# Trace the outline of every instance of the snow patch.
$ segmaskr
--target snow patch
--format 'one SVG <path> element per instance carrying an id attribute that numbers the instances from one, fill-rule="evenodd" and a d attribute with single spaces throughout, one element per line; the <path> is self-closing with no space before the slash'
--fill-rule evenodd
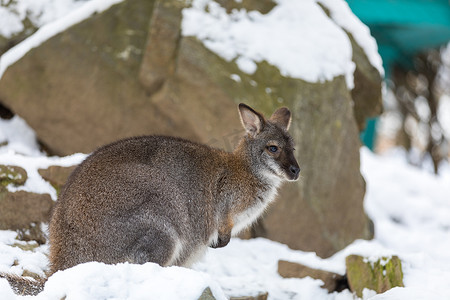
<path id="1" fill-rule="evenodd" d="M 64 18 L 60 18 L 46 24 L 39 28 L 39 30 L 21 43 L 10 49 L 0 57 L 0 79 L 8 67 L 16 62 L 32 49 L 37 47 L 50 38 L 72 26 L 84 20 L 95 13 L 99 13 L 107 9 L 113 5 L 121 2 L 124 0 L 90 0 L 83 5 L 69 13 Z M 47 21 L 52 18 L 42 18 L 42 22 Z M 35 0 L 30 0 L 33 4 Z M 54 2 L 62 1 L 60 0 L 55 0 Z"/>
<path id="2" fill-rule="evenodd" d="M 363 23 L 359 19 L 356 15 L 354 15 L 346 1 L 326 0 L 317 0 L 330 10 L 330 17 L 341 27 L 351 34 L 359 46 L 362 47 L 369 61 L 379 72 L 382 77 L 384 76 L 384 69 L 382 63 L 382 59 L 378 51 L 378 46 L 376 40 L 371 36 L 369 28 Z"/>
<path id="3" fill-rule="evenodd" d="M 125 263 L 114 265 L 107 265 L 102 263 L 92 262 L 79 265 L 63 271 L 59 271 L 49 278 L 45 285 L 44 291 L 37 296 L 32 298 L 37 300 L 46 299 L 82 299 L 97 300 L 110 299 L 152 299 L 168 300 L 177 299 L 198 299 L 204 290 L 209 287 L 217 300 L 223 300 L 227 299 L 218 284 L 207 274 L 180 267 L 168 267 L 164 268 L 154 263 L 148 263 L 140 265 Z"/>
<path id="4" fill-rule="evenodd" d="M 230 15 L 217 3 L 211 0 L 193 0 L 192 7 L 183 9 L 182 32 L 183 36 L 194 36 L 201 40 L 206 47 L 228 61 L 236 60 L 237 65 L 243 72 L 251 74 L 256 71 L 258 62 L 266 61 L 278 68 L 283 76 L 303 79 L 310 82 L 321 82 L 332 79 L 337 76 L 344 75 L 349 88 L 353 88 L 353 73 L 356 65 L 352 62 L 352 51 L 351 44 L 345 32 L 330 19 L 326 15 L 320 6 L 313 0 L 294 1 L 288 0 L 276 0 L 277 4 L 268 14 L 262 14 L 257 11 L 233 10 Z M 360 26 L 355 21 L 348 26 Z"/>

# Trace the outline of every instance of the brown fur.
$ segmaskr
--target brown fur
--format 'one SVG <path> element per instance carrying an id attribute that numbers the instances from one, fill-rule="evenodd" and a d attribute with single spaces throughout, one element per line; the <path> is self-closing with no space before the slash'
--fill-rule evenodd
<path id="1" fill-rule="evenodd" d="M 148 136 L 125 139 L 102 147 L 93 153 L 71 174 L 56 203 L 49 227 L 50 239 L 50 274 L 85 262 L 96 261 L 113 264 L 127 261 L 133 263 L 155 262 L 161 265 L 189 265 L 199 259 L 208 247 L 223 247 L 227 245 L 231 237 L 254 222 L 274 198 L 281 182 L 297 180 L 300 170 L 293 154 L 293 141 L 287 132 L 292 117 L 288 108 L 279 108 L 267 121 L 263 116 L 244 104 L 239 104 L 239 112 L 246 134 L 232 153 L 227 152 L 178 138 L 159 136 Z M 36 294 L 42 290 L 45 281 L 35 281 L 4 274 L 17 294 Z"/>
<path id="2" fill-rule="evenodd" d="M 49 228 L 51 273 L 90 261 L 100 261 L 106 263 L 130 262 L 135 263 L 155 262 L 161 265 L 189 265 L 199 258 L 209 246 L 222 247 L 228 244 L 231 236 L 251 224 L 274 198 L 276 190 L 282 181 L 298 179 L 299 167 L 293 155 L 293 142 L 287 132 L 290 122 L 290 111 L 286 108 L 278 109 L 269 120 L 242 103 L 239 110 L 243 125 L 247 132 L 234 152 L 230 153 L 178 138 L 158 136 L 148 136 L 125 139 L 100 148 L 92 154 L 73 172 L 57 200 Z M 277 146 L 277 152 L 271 151 L 270 146 Z"/>

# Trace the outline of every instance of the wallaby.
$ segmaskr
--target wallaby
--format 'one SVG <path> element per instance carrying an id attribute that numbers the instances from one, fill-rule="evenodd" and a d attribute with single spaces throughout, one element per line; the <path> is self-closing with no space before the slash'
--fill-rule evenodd
<path id="1" fill-rule="evenodd" d="M 294 149 L 293 141 L 288 132 L 291 120 L 291 113 L 286 107 L 280 108 L 268 119 L 245 104 L 239 104 L 240 119 L 246 133 L 232 153 L 182 139 L 162 136 L 147 136 L 124 139 L 102 147 L 94 152 L 74 170 L 63 189 L 55 205 L 49 228 L 50 250 L 50 274 L 85 262 L 96 261 L 112 264 L 122 262 L 139 263 L 154 262 L 164 266 L 176 265 L 189 266 L 200 258 L 208 247 L 225 247 L 230 238 L 252 224 L 275 198 L 277 189 L 283 181 L 298 180 L 300 169 L 293 153 Z"/>

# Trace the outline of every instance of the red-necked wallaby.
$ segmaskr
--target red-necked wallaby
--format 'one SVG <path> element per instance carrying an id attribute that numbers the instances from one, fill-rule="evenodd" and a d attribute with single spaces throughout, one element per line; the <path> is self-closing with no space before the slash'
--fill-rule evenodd
<path id="1" fill-rule="evenodd" d="M 56 203 L 49 227 L 51 273 L 90 261 L 109 263 L 129 262 L 138 263 L 155 262 L 163 266 L 176 265 L 187 266 L 198 260 L 208 247 L 222 247 L 228 244 L 231 236 L 236 234 L 253 223 L 275 197 L 277 189 L 283 181 L 293 181 L 298 179 L 300 169 L 293 153 L 294 149 L 293 140 L 287 131 L 291 121 L 291 112 L 286 108 L 280 108 L 268 119 L 245 104 L 239 104 L 240 117 L 246 133 L 232 153 L 227 152 L 178 138 L 159 136 L 148 136 L 125 139 L 102 147 L 95 151 L 71 174 Z"/>

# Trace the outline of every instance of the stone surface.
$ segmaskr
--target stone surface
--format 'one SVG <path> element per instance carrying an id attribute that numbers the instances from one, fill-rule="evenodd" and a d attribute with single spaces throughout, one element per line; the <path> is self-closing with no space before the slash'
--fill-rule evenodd
<path id="1" fill-rule="evenodd" d="M 266 291 L 265 293 L 261 293 L 255 296 L 248 296 L 234 297 L 230 297 L 230 300 L 267 300 L 268 298 L 268 294 Z"/>
<path id="2" fill-rule="evenodd" d="M 8 69 L 0 81 L 0 98 L 3 103 L 20 116 L 35 130 L 40 140 L 52 154 L 67 155 L 76 152 L 90 153 L 97 147 L 122 137 L 152 133 L 167 134 L 175 132 L 184 132 L 185 125 L 180 125 L 177 119 L 167 115 L 155 106 L 137 79 L 139 71 L 154 3 L 150 1 L 126 1 L 119 5 L 114 6 L 104 13 L 96 15 L 49 40 L 39 47 L 29 52 L 21 61 Z M 195 138 L 194 134 L 186 133 L 184 137 Z M 16 78 L 20 74 L 29 74 L 25 77 Z M 25 78 L 40 78 L 38 80 L 29 80 Z"/>
<path id="3" fill-rule="evenodd" d="M 149 93 L 153 93 L 160 89 L 167 78 L 174 73 L 175 63 L 174 58 L 178 49 L 178 42 L 181 37 L 181 23 L 182 17 L 181 10 L 185 2 L 176 0 L 159 0 L 156 1 L 152 16 L 148 35 L 147 42 L 139 75 L 141 82 Z"/>
<path id="4" fill-rule="evenodd" d="M 329 256 L 359 238 L 372 238 L 373 228 L 363 209 L 365 183 L 359 171 L 359 135 L 355 97 L 364 98 L 349 91 L 342 76 L 325 83 L 308 83 L 301 80 L 283 77 L 276 68 L 262 60 L 253 76 L 243 73 L 234 62 L 227 62 L 208 50 L 196 38 L 180 36 L 179 23 L 183 1 L 150 1 L 137 0 L 123 2 L 74 26 L 44 43 L 8 69 L 0 81 L 0 99 L 5 105 L 25 119 L 36 132 L 41 142 L 53 154 L 65 155 L 77 152 L 89 153 L 99 146 L 127 136 L 147 134 L 163 134 L 179 136 L 232 151 L 234 145 L 243 132 L 238 117 L 236 103 L 244 102 L 269 115 L 279 106 L 288 106 L 293 114 L 291 132 L 296 142 L 297 158 L 302 169 L 300 181 L 282 186 L 278 199 L 253 233 L 288 244 L 291 248 L 317 252 L 321 256 Z M 273 6 L 275 2 L 248 0 L 236 5 L 233 1 L 219 0 L 223 6 L 231 9 L 235 5 L 256 9 L 266 14 Z M 376 94 L 381 87 L 367 84 L 362 90 Z M 230 78 L 231 73 L 240 76 L 239 82 Z M 361 66 L 367 58 L 355 58 Z M 360 71 L 369 78 L 371 72 Z"/>
<path id="5" fill-rule="evenodd" d="M 297 263 L 281 260 L 278 263 L 278 272 L 282 277 L 287 278 L 302 278 L 309 277 L 321 280 L 325 283 L 320 287 L 327 289 L 329 292 L 342 291 L 347 285 L 345 276 L 335 273 L 317 269 L 314 269 L 304 265 Z"/>
<path id="6" fill-rule="evenodd" d="M 212 293 L 211 289 L 208 286 L 202 293 L 198 300 L 214 300 L 216 299 Z"/>
<path id="7" fill-rule="evenodd" d="M 351 255 L 346 258 L 346 269 L 349 286 L 352 292 L 355 292 L 358 297 L 362 297 L 362 291 L 366 288 L 374 291 L 378 293 L 382 293 L 394 287 L 404 287 L 401 261 L 396 255 L 389 258 L 382 258 L 375 262 L 370 262 L 363 257 L 356 255 Z"/>
<path id="8" fill-rule="evenodd" d="M 11 229 L 9 230 L 29 229 L 32 223 L 48 222 L 52 206 L 54 202 L 48 194 L 39 194 L 22 191 L 14 192 L 9 192 L 4 189 L 0 192 L 0 230 Z"/>
<path id="9" fill-rule="evenodd" d="M 46 233 L 42 229 L 42 222 L 32 222 L 27 225 L 23 224 L 21 227 L 16 229 L 17 235 L 16 239 L 23 241 L 30 242 L 35 242 L 39 245 L 45 244 L 47 240 Z M 19 246 L 24 250 L 32 250 L 35 244 L 27 244 L 24 249 L 23 245 Z M 45 223 L 48 223 L 49 220 L 45 220 Z"/>
<path id="10" fill-rule="evenodd" d="M 382 98 L 382 92 L 381 88 L 382 82 L 382 77 L 378 70 L 370 64 L 366 54 L 362 48 L 355 40 L 351 33 L 344 29 L 343 29 L 347 34 L 351 43 L 353 52 L 352 59 L 355 62 L 356 68 L 354 72 L 354 87 L 351 92 L 351 94 L 354 105 L 353 109 L 358 127 L 361 132 L 365 129 L 367 119 L 375 117 L 381 114 L 383 109 Z M 318 3 L 327 15 L 330 16 L 330 12 L 325 3 Z"/>
<path id="11" fill-rule="evenodd" d="M 23 168 L 16 166 L 12 166 L 0 165 L 0 181 L 1 185 L 5 186 L 9 184 L 18 185 L 22 185 L 26 182 L 27 178 L 27 174 L 25 170 Z"/>
<path id="12" fill-rule="evenodd" d="M 56 189 L 57 193 L 58 193 L 66 182 L 68 178 L 73 171 L 76 167 L 76 166 L 65 167 L 57 166 L 50 166 L 49 168 L 45 169 L 39 169 L 38 171 L 42 178 L 47 181 Z"/>
<path id="13" fill-rule="evenodd" d="M 375 117 L 381 114 L 383 109 L 381 85 L 382 85 L 382 79 L 380 74 L 377 69 L 370 64 L 366 55 L 362 49 L 356 42 L 350 33 L 347 33 L 352 44 L 353 50 L 353 60 L 356 64 L 356 68 L 354 74 L 354 87 L 351 94 L 354 104 L 354 111 L 355 117 L 359 130 L 361 131 L 365 129 L 367 119 Z"/>

